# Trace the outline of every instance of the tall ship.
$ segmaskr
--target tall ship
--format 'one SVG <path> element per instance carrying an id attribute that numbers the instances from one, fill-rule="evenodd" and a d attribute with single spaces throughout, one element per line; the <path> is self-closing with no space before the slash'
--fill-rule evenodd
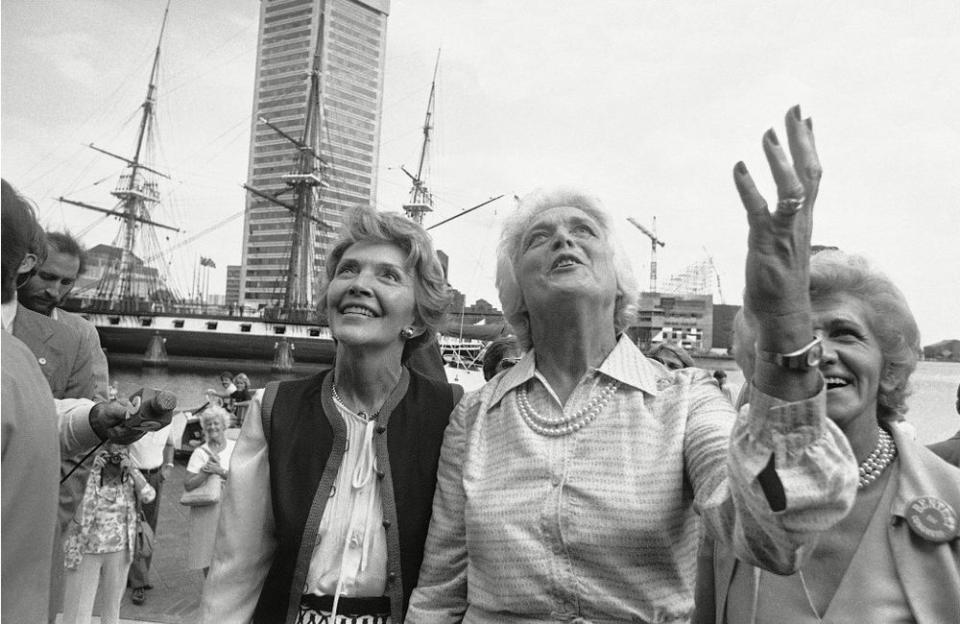
<path id="1" fill-rule="evenodd" d="M 261 188 L 253 181 L 243 185 L 251 198 L 287 213 L 292 225 L 283 253 L 286 266 L 279 289 L 271 292 L 272 302 L 255 305 L 209 305 L 201 298 L 179 294 L 166 270 L 177 250 L 210 230 L 200 232 L 171 245 L 161 243 L 165 233 L 180 233 L 179 223 L 164 223 L 159 215 L 163 200 L 161 188 L 168 175 L 154 163 L 157 133 L 156 111 L 161 50 L 169 12 L 169 3 L 163 18 L 144 99 L 140 107 L 136 137 L 130 155 L 121 155 L 91 144 L 92 149 L 124 164 L 112 194 L 116 201 L 113 207 L 104 207 L 61 196 L 61 202 L 117 218 L 120 225 L 113 244 L 94 247 L 96 262 L 89 264 L 95 279 L 88 282 L 66 306 L 81 312 L 97 326 L 103 347 L 109 352 L 145 354 L 147 362 L 164 360 L 166 355 L 198 357 L 267 360 L 282 368 L 294 362 L 330 363 L 335 351 L 331 334 L 314 301 L 318 275 L 322 274 L 322 254 L 317 253 L 317 244 L 332 237 L 328 210 L 342 215 L 344 207 L 330 207 L 323 193 L 333 172 L 330 157 L 322 151 L 324 46 L 318 33 L 310 61 L 304 113 L 298 127 L 257 114 L 255 132 L 268 132 L 295 157 L 278 188 Z M 485 342 L 503 332 L 503 321 L 474 325 L 460 310 L 440 339 L 446 361 L 456 366 L 476 367 Z M 436 80 L 436 66 L 423 129 L 423 140 L 416 174 L 402 168 L 413 182 L 409 202 L 402 207 L 408 216 L 422 224 L 424 214 L 433 211 L 433 202 L 424 177 L 424 164 L 430 139 Z M 438 225 L 495 201 L 496 197 L 433 226 Z M 318 29 L 322 32 L 324 15 L 320 13 Z M 201 258 L 201 266 L 213 260 Z"/>

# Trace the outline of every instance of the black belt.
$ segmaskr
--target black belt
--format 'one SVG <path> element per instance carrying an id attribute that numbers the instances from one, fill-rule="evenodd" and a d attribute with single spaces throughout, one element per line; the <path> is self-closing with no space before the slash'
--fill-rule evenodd
<path id="1" fill-rule="evenodd" d="M 154 474 L 160 472 L 164 466 L 160 466 L 152 469 L 140 469 L 141 473 L 146 474 Z"/>
<path id="2" fill-rule="evenodd" d="M 372 597 L 355 597 L 341 596 L 338 602 L 337 611 L 339 615 L 350 616 L 373 615 L 390 615 L 390 600 L 388 596 Z M 301 604 L 317 612 L 332 612 L 334 598 L 330 595 L 303 594 L 301 598 Z"/>

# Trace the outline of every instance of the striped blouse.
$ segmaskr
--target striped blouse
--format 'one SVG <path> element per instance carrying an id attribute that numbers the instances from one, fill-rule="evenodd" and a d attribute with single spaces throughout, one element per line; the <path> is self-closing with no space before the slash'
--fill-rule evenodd
<path id="1" fill-rule="evenodd" d="M 517 365 L 464 399 L 455 410 L 444 438 L 432 519 L 419 584 L 413 595 L 407 617 L 408 623 L 583 621 L 594 622 L 686 622 L 692 613 L 699 522 L 748 561 L 781 570 L 793 570 L 817 532 L 830 526 L 847 512 L 856 493 L 857 465 L 844 434 L 826 418 L 825 393 L 798 403 L 786 403 L 753 391 L 751 405 L 738 417 L 712 378 L 699 368 L 670 371 L 648 359 L 624 336 L 600 366 L 586 373 L 563 407 L 535 369 L 535 355 L 532 351 Z M 596 419 L 571 435 L 549 438 L 532 431 L 520 415 L 517 389 L 526 386 L 530 407 L 546 419 L 575 413 L 613 379 L 620 383 L 614 395 Z M 787 509 L 772 513 L 756 478 L 773 456 L 786 495 Z"/>

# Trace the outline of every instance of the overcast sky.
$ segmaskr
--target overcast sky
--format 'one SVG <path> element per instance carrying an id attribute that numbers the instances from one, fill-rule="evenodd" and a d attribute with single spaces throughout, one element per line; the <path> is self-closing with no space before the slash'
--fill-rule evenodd
<path id="1" fill-rule="evenodd" d="M 481 296 L 495 303 L 493 254 L 502 217 L 515 206 L 512 198 L 541 185 L 572 184 L 596 193 L 622 220 L 622 237 L 633 254 L 640 284 L 648 284 L 650 241 L 626 222 L 627 215 L 656 228 L 667 246 L 658 251 L 660 283 L 710 254 L 718 268 L 725 302 L 740 303 L 747 224 L 730 176 L 734 163 L 743 158 L 770 195 L 774 193 L 759 143 L 763 132 L 772 125 L 783 134 L 783 114 L 797 102 L 813 120 L 824 173 L 815 221 L 814 241 L 864 253 L 886 270 L 905 292 L 920 323 L 924 344 L 960 335 L 960 3 L 953 0 L 914 2 L 706 2 L 495 0 L 393 0 L 389 19 L 378 206 L 398 211 L 410 188 L 399 166 L 415 167 L 429 86 L 437 51 L 441 49 L 435 134 L 428 180 L 438 202 L 428 225 L 498 194 L 507 197 L 434 232 L 439 246 L 451 255 L 451 281 L 472 300 Z M 130 151 L 164 5 L 164 0 L 59 0 L 2 4 L 2 174 L 37 203 L 46 226 L 83 231 L 86 245 L 112 241 L 117 223 L 54 201 L 61 195 L 108 205 L 118 165 L 84 147 L 89 141 L 122 154 Z M 246 174 L 259 2 L 251 0 L 173 0 L 164 49 L 160 91 L 161 160 L 174 178 L 168 218 L 178 221 L 191 237 L 219 223 L 226 223 L 178 251 L 176 269 L 188 287 L 192 263 L 200 252 L 218 262 L 210 291 L 223 292 L 223 266 L 240 262 L 244 179 Z"/>

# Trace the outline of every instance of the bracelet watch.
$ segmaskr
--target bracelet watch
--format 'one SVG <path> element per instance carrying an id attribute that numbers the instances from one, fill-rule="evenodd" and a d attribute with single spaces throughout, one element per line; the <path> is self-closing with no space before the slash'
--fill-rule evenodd
<path id="1" fill-rule="evenodd" d="M 821 337 L 817 336 L 811 342 L 797 350 L 789 353 L 781 353 L 759 350 L 757 350 L 757 354 L 760 359 L 791 370 L 806 371 L 818 367 L 822 359 L 823 350 Z"/>

